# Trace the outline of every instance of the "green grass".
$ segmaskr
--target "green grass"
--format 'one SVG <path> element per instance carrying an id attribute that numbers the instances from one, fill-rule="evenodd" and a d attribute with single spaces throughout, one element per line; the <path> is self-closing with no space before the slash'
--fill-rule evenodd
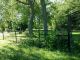
<path id="1" fill-rule="evenodd" d="M 74 56 L 76 55 L 71 55 L 71 56 L 68 54 L 64 52 L 56 51 L 50 51 L 46 49 L 42 49 L 35 47 L 28 47 L 30 46 L 23 47 L 15 45 L 15 47 L 12 43 L 12 45 L 8 45 L 1 48 L 0 49 L 0 60 L 79 60 L 80 58 L 80 57 Z"/>
<path id="2" fill-rule="evenodd" d="M 79 40 L 79 34 L 77 33 L 73 33 L 73 40 L 76 42 L 74 43 L 78 45 L 75 45 L 76 47 L 75 51 L 74 49 L 75 53 L 69 54 L 69 53 L 57 50 L 50 51 L 50 50 L 43 48 L 34 47 L 28 46 L 23 46 L 26 44 L 21 45 L 21 43 L 19 46 L 19 44 L 9 40 L 8 39 L 4 40 L 0 40 L 0 60 L 80 60 L 80 55 L 79 51 L 80 47 L 79 49 L 80 46 L 79 43 L 80 45 Z M 16 40 L 14 39 L 12 38 L 12 40 Z M 10 34 L 13 35 L 13 33 Z M 18 35 L 21 36 L 21 35 L 22 34 Z M 8 38 L 7 35 L 6 38 Z M 78 49 L 78 53 L 77 51 Z"/>

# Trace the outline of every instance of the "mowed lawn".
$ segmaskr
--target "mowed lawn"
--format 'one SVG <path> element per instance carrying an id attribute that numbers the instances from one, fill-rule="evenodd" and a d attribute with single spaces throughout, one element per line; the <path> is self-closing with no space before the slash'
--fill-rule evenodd
<path id="1" fill-rule="evenodd" d="M 16 41 L 14 37 L 14 39 L 12 38 L 13 39 L 10 38 L 11 40 L 7 40 L 9 39 L 9 35 L 10 36 L 12 35 L 13 37 L 13 33 L 10 33 L 10 35 L 6 34 L 8 35 L 5 35 L 5 39 L 4 40 L 0 40 L 0 60 L 80 60 L 80 53 L 74 53 L 70 54 L 66 52 L 56 50 L 52 51 L 51 51 L 47 49 L 35 47 L 27 46 L 19 45 L 19 43 L 14 42 Z M 76 33 L 76 36 L 73 32 L 73 39 L 78 40 L 79 38 L 79 34 Z M 23 35 L 24 34 L 20 34 L 19 36 Z M 2 39 L 1 35 L 0 38 Z M 76 43 L 79 44 L 79 42 Z"/>

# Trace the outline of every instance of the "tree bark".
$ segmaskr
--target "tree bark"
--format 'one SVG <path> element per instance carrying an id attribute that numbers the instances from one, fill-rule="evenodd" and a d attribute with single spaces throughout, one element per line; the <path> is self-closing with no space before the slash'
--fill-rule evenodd
<path id="1" fill-rule="evenodd" d="M 40 0 L 41 4 L 42 12 L 43 21 L 44 25 L 44 35 L 45 39 L 48 33 L 48 29 L 47 22 L 47 16 L 46 7 L 45 0 Z"/>
<path id="2" fill-rule="evenodd" d="M 35 0 L 26 0 L 26 2 L 26 3 L 23 2 L 19 0 L 16 0 L 16 1 L 25 5 L 28 5 L 30 8 L 30 18 L 28 26 L 29 32 L 29 36 L 32 36 L 33 34 L 33 26 L 34 14 L 34 2 Z M 28 4 L 27 2 L 28 1 Z"/>
<path id="3" fill-rule="evenodd" d="M 30 18 L 28 26 L 29 30 L 29 36 L 32 36 L 33 34 L 33 26 L 34 14 L 34 1 L 32 0 L 28 0 L 28 4 L 30 5 L 30 11 L 31 15 L 30 13 Z"/>

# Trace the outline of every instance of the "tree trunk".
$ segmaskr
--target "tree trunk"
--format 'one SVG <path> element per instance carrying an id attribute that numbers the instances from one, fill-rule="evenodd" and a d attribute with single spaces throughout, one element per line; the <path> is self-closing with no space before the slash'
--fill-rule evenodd
<path id="1" fill-rule="evenodd" d="M 41 1 L 42 13 L 43 20 L 44 26 L 44 35 L 45 39 L 48 33 L 48 29 L 47 22 L 47 16 L 46 7 L 45 0 L 39 0 Z"/>
<path id="2" fill-rule="evenodd" d="M 30 13 L 30 18 L 28 26 L 29 30 L 29 36 L 32 36 L 33 34 L 33 26 L 34 14 L 34 1 L 32 0 L 28 0 L 28 2 L 30 6 L 30 11 L 31 15 Z"/>

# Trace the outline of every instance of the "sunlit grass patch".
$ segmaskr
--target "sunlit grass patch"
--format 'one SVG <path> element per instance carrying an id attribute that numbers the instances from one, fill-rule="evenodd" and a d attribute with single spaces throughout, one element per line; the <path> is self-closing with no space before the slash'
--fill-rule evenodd
<path id="1" fill-rule="evenodd" d="M 2 40 L 0 40 L 0 47 L 5 46 L 6 46 L 11 43 L 10 41 Z"/>
<path id="2" fill-rule="evenodd" d="M 80 34 L 80 32 L 72 32 L 73 36 L 75 34 Z"/>

